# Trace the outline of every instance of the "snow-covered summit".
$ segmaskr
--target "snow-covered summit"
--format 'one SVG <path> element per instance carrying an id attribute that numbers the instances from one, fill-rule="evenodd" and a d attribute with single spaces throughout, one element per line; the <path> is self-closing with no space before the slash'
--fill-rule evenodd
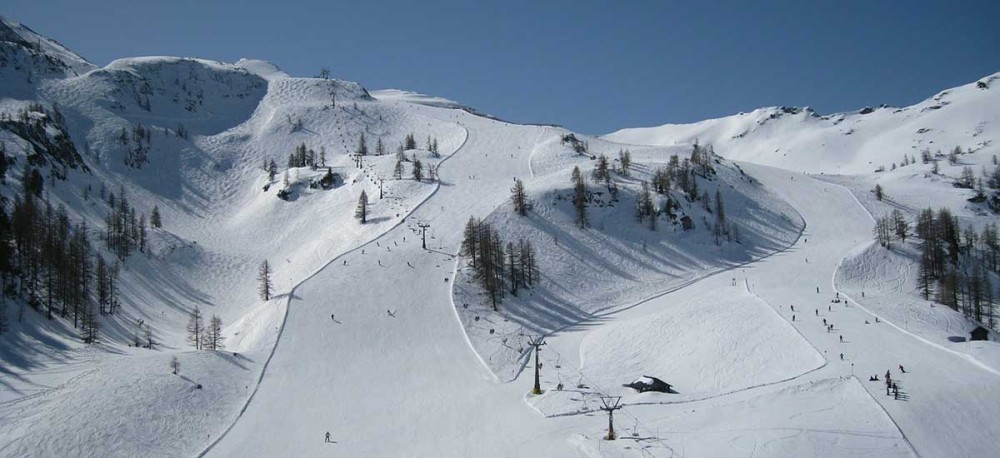
<path id="1" fill-rule="evenodd" d="M 95 66 L 55 41 L 40 35 L 19 23 L 0 16 L 0 96 L 22 99 L 30 99 L 34 97 L 37 87 L 45 81 L 79 75 L 92 70 Z"/>
<path id="2" fill-rule="evenodd" d="M 17 22 L 4 17 L 0 15 L 0 46 L 7 48 L 16 46 L 39 55 L 48 56 L 55 65 L 63 67 L 68 75 L 79 75 L 96 68 L 93 64 L 53 39 L 40 35 L 29 28 Z"/>
<path id="3" fill-rule="evenodd" d="M 0 71 L 1 203 L 14 210 L 14 262 L 0 265 L 9 294 L 0 307 L 8 325 L 0 341 L 0 456 L 631 456 L 729 456 L 752 450 L 760 456 L 988 456 L 1000 425 L 991 419 L 1000 408 L 997 346 L 950 339 L 969 322 L 952 311 L 899 300 L 916 287 L 911 261 L 871 246 L 871 213 L 860 204 L 917 208 L 905 197 L 929 195 L 925 184 L 936 183 L 935 204 L 952 205 L 937 194 L 966 163 L 945 165 L 931 175 L 929 162 L 833 183 L 798 173 L 797 166 L 863 168 L 864 153 L 889 155 L 874 142 L 934 138 L 934 146 L 971 137 L 984 143 L 960 161 L 985 161 L 992 146 L 997 78 L 936 95 L 923 106 L 821 116 L 806 108 L 775 107 L 673 129 L 660 146 L 631 146 L 554 127 L 502 122 L 449 99 L 396 90 L 368 92 L 359 82 L 293 77 L 269 62 L 245 59 L 232 63 L 181 57 L 119 58 L 104 68 L 37 77 L 51 59 L 14 39 L 23 60 Z M 897 363 L 913 372 L 899 377 L 907 403 L 881 394 L 882 385 L 847 375 L 879 373 Z M 606 396 L 622 396 L 620 441 L 601 441 L 607 422 L 593 411 Z M 115 300 L 76 288 L 88 264 L 101 258 L 117 280 L 91 286 Z M 671 393 L 639 393 L 623 385 L 647 374 L 675 386 Z M 538 363 L 540 394 L 529 394 L 532 338 L 547 341 Z M 724 159 L 711 153 L 781 164 L 768 147 L 791 148 L 785 170 Z M 875 174 L 892 197 L 880 205 L 865 195 Z M 197 310 L 224 347 L 198 331 Z M 77 327 L 76 312 L 109 305 Z M 841 137 L 862 142 L 815 146 Z M 70 232 L 85 235 L 61 249 Z M 925 121 L 932 131 L 906 133 Z M 954 188 L 961 203 L 973 190 Z"/>
<path id="4" fill-rule="evenodd" d="M 887 106 L 867 107 L 851 112 L 821 115 L 808 108 L 784 107 L 769 107 L 725 117 L 688 124 L 668 124 L 655 127 L 623 129 L 605 136 L 609 140 L 632 144 L 665 145 L 694 143 L 713 144 L 730 159 L 756 162 L 795 170 L 819 173 L 869 173 L 881 166 L 889 167 L 891 163 L 901 161 L 904 155 L 919 155 L 923 149 L 948 151 L 958 145 L 965 151 L 976 151 L 986 148 L 996 149 L 1000 131 L 1000 73 L 995 73 L 968 84 L 944 91 L 909 107 L 897 108 Z"/>

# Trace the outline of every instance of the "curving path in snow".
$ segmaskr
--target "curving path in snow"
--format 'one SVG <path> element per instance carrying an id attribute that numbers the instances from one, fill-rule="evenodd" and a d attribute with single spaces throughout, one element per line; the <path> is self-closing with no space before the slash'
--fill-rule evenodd
<path id="1" fill-rule="evenodd" d="M 884 321 L 876 324 L 874 315 L 843 294 L 847 302 L 834 303 L 833 277 L 846 253 L 870 242 L 871 218 L 846 189 L 791 172 L 746 164 L 746 170 L 793 205 L 808 224 L 795 247 L 740 268 L 716 274 L 686 287 L 607 316 L 604 323 L 586 323 L 549 338 L 543 362 L 550 368 L 542 386 L 551 390 L 558 380 L 571 387 L 560 393 L 552 391 L 531 401 L 544 415 L 590 416 L 600 394 L 624 395 L 627 418 L 635 420 L 639 431 L 654 431 L 675 453 L 696 455 L 745 454 L 792 456 L 824 454 L 860 456 L 969 456 L 993 454 L 993 437 L 1000 433 L 993 416 L 1000 411 L 1000 379 L 991 368 Z M 741 320 L 741 315 L 717 310 L 719 303 L 777 315 L 801 335 L 801 343 L 786 339 L 784 346 L 757 353 L 741 347 L 712 354 L 711 346 L 697 340 L 715 335 L 739 334 L 751 325 L 756 332 L 774 334 L 781 329 L 765 320 Z M 764 373 L 775 369 L 752 365 L 775 365 L 774 357 L 795 360 L 812 349 L 823 355 L 827 363 L 790 378 L 768 382 L 775 375 L 750 377 L 760 383 L 745 389 L 725 390 L 725 384 L 745 374 L 732 372 L 732 367 Z M 643 370 L 673 382 L 680 395 L 636 394 L 618 385 Z M 898 400 L 886 395 L 884 383 L 867 381 L 875 373 L 882 380 L 888 368 L 904 396 Z M 731 358 L 730 364 L 706 373 L 704 358 Z M 684 335 L 691 320 L 702 332 L 684 339 L 673 338 Z M 693 308 L 706 312 L 698 318 L 679 318 Z M 647 328 L 659 323 L 661 335 L 654 336 Z M 823 319 L 835 325 L 831 333 L 824 328 Z M 580 381 L 587 385 L 585 391 L 571 388 Z M 784 375 L 794 369 L 783 359 Z M 905 375 L 898 371 L 900 363 L 908 369 Z M 680 371 L 697 370 L 695 377 Z"/>
<path id="2" fill-rule="evenodd" d="M 505 201 L 512 177 L 528 175 L 537 126 L 505 126 L 505 136 L 489 128 L 493 120 L 461 116 L 469 134 L 463 147 L 441 167 L 442 186 L 401 225 L 379 238 L 340 257 L 294 289 L 281 336 L 251 402 L 227 435 L 206 453 L 213 456 L 314 456 L 333 453 L 348 456 L 556 456 L 626 452 L 629 440 L 603 446 L 595 441 L 606 423 L 589 408 L 564 417 L 546 418 L 519 402 L 531 383 L 526 375 L 509 384 L 499 383 L 470 347 L 450 301 L 454 256 L 467 217 L 484 215 Z M 989 455 L 998 426 L 988 420 L 1000 409 L 1000 377 L 887 324 L 873 324 L 874 316 L 853 304 L 833 303 L 832 277 L 844 254 L 870 238 L 869 216 L 845 190 L 795 173 L 747 165 L 747 170 L 796 207 L 809 226 L 794 248 L 740 268 L 716 274 L 679 290 L 550 336 L 544 356 L 543 387 L 551 393 L 561 371 L 599 382 L 578 396 L 615 392 L 623 355 L 607 350 L 608 338 L 619 339 L 641 323 L 675 312 L 674 304 L 709 300 L 749 307 L 762 318 L 751 322 L 762 333 L 784 328 L 781 347 L 762 342 L 745 353 L 743 364 L 771 364 L 787 350 L 800 362 L 774 373 L 766 369 L 731 387 L 715 377 L 736 376 L 733 369 L 701 368 L 704 396 L 684 400 L 640 395 L 618 417 L 635 422 L 643 452 L 657 456 L 750 453 L 777 456 L 812 454 L 891 456 Z M 639 367 L 678 355 L 660 347 L 646 348 L 630 347 L 630 366 Z M 867 382 L 867 375 L 891 369 L 907 399 L 887 398 L 880 383 Z M 745 315 L 736 313 L 712 323 L 720 335 L 749 324 Z M 430 223 L 427 251 L 421 248 L 417 222 Z M 695 336 L 677 347 L 694 353 L 702 347 Z M 541 413 L 550 408 L 545 397 L 527 399 Z M 836 326 L 831 334 L 821 325 L 824 317 Z M 665 327 L 685 325 L 667 320 L 658 322 Z M 717 354 L 696 356 L 726 358 L 724 347 Z M 897 364 L 906 365 L 908 374 L 898 374 Z M 327 431 L 334 443 L 323 442 Z M 693 312 L 683 320 L 699 319 Z M 469 193 L 470 184 L 482 192 Z"/>
<path id="3" fill-rule="evenodd" d="M 454 263 L 451 252 L 458 246 L 465 221 L 473 214 L 483 215 L 504 201 L 513 175 L 528 173 L 524 159 L 500 153 L 485 161 L 484 156 L 505 151 L 519 138 L 535 138 L 529 126 L 505 126 L 526 131 L 506 138 L 488 135 L 492 121 L 463 115 L 464 122 L 474 124 L 464 147 L 441 167 L 442 187 L 401 225 L 375 241 L 346 254 L 295 289 L 282 335 L 252 402 L 227 436 L 209 451 L 209 455 L 315 456 L 328 451 L 353 456 L 398 455 L 472 454 L 482 450 L 508 450 L 512 441 L 501 434 L 478 434 L 514 425 L 524 432 L 524 426 L 544 421 L 520 405 L 495 410 L 481 407 L 503 401 L 505 393 L 469 347 L 450 301 L 450 280 Z M 428 250 L 422 250 L 416 222 L 429 222 Z M 454 177 L 449 170 L 476 175 L 475 182 L 455 187 L 453 180 L 469 180 L 468 176 Z M 469 184 L 484 190 L 473 194 L 467 191 Z M 336 444 L 323 443 L 328 430 Z M 413 289 L 398 288 L 399 284 L 416 285 Z"/>

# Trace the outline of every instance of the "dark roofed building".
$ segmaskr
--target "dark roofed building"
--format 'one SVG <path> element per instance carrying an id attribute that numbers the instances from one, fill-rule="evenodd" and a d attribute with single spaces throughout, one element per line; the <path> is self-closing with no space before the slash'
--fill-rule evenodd
<path id="1" fill-rule="evenodd" d="M 979 326 L 970 332 L 970 340 L 975 341 L 989 341 L 989 330 L 982 326 Z"/>

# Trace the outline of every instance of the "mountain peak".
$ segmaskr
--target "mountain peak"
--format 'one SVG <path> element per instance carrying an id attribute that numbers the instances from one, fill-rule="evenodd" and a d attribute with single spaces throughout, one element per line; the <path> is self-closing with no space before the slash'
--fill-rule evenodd
<path id="1" fill-rule="evenodd" d="M 96 66 L 58 42 L 52 39 L 39 34 L 21 23 L 0 16 L 0 44 L 5 51 L 16 46 L 36 54 L 44 55 L 61 64 L 66 69 L 65 76 L 73 76 L 80 75 L 96 68 Z"/>

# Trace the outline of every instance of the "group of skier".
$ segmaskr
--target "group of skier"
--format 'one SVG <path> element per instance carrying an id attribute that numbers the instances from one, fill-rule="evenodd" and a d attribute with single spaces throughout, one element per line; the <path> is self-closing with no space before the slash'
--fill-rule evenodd
<path id="1" fill-rule="evenodd" d="M 900 393 L 898 385 L 896 381 L 892 380 L 890 370 L 887 370 L 885 374 L 886 396 L 892 395 L 896 401 L 900 398 Z M 879 381 L 877 374 L 874 376 L 870 377 L 869 381 Z M 906 372 L 903 365 L 898 365 L 900 372 L 905 374 Z"/>

